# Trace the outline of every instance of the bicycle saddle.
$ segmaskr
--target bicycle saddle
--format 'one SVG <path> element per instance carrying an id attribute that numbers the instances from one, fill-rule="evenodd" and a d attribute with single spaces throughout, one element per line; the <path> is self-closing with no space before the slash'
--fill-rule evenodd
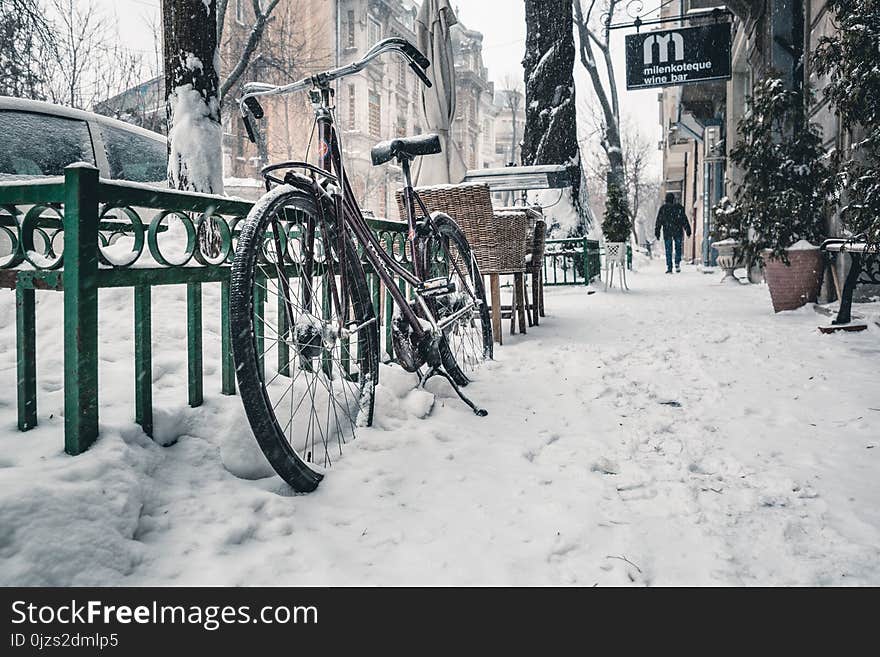
<path id="1" fill-rule="evenodd" d="M 436 154 L 442 152 L 439 136 L 435 134 L 425 134 L 411 137 L 399 138 L 378 143 L 371 150 L 371 159 L 374 166 L 380 165 L 396 157 L 400 158 L 411 159 L 417 156 Z"/>

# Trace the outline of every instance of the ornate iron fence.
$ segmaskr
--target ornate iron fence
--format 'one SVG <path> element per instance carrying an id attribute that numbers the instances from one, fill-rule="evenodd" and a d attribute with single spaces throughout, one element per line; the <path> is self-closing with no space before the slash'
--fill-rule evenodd
<path id="1" fill-rule="evenodd" d="M 598 241 L 588 239 L 584 237 L 556 239 L 546 240 L 545 246 L 543 272 L 543 284 L 551 286 L 566 285 L 588 285 L 595 277 L 600 275 L 600 246 Z"/>
<path id="2" fill-rule="evenodd" d="M 229 275 L 239 225 L 253 204 L 224 197 L 162 189 L 138 184 L 99 180 L 97 168 L 81 164 L 68 166 L 63 179 L 0 183 L 0 286 L 16 291 L 17 400 L 18 426 L 23 432 L 37 425 L 36 332 L 35 290 L 63 291 L 64 341 L 64 414 L 65 452 L 75 455 L 84 451 L 97 439 L 99 404 L 98 375 L 98 288 L 130 287 L 134 290 L 135 420 L 149 436 L 153 431 L 151 326 L 152 322 L 151 289 L 156 285 L 187 285 L 188 400 L 191 407 L 202 405 L 204 394 L 202 351 L 202 284 L 221 284 L 221 394 L 235 395 L 235 380 L 229 324 Z M 384 349 L 391 355 L 391 293 L 383 289 L 374 272 L 368 272 L 374 305 L 383 327 Z M 388 250 L 405 263 L 409 260 L 405 247 L 405 223 L 369 219 Z M 284 349 L 279 345 L 279 369 Z M 152 215 L 148 224 L 141 217 Z"/>

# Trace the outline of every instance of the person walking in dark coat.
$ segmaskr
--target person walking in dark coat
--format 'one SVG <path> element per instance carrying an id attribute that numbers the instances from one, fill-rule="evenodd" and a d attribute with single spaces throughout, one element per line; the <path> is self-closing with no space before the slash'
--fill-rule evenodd
<path id="1" fill-rule="evenodd" d="M 674 254 L 675 272 L 681 272 L 680 266 L 684 234 L 691 237 L 691 229 L 685 213 L 684 207 L 676 201 L 673 193 L 666 193 L 665 202 L 659 209 L 655 225 L 655 237 L 659 240 L 662 232 L 665 246 L 667 269 L 666 273 L 672 273 L 673 263 L 673 246 Z"/>

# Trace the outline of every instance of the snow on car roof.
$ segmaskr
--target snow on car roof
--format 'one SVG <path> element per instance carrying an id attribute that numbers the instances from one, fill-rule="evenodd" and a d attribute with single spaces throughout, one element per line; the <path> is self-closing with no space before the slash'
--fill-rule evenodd
<path id="1" fill-rule="evenodd" d="M 167 138 L 160 134 L 129 123 L 91 112 L 85 111 L 41 101 L 4 96 L 0 96 L 0 110 L 14 110 L 45 114 L 86 121 L 103 123 L 165 143 Z"/>

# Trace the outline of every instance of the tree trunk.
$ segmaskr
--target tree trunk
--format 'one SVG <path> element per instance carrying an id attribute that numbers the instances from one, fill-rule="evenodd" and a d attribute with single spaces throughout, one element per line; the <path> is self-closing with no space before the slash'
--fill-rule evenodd
<path id="1" fill-rule="evenodd" d="M 572 7 L 571 0 L 525 0 L 525 13 L 527 26 L 526 49 L 523 65 L 525 70 L 526 118 L 521 155 L 523 165 L 560 164 L 577 168 L 577 173 L 573 177 L 572 197 L 575 207 L 579 207 L 580 165 L 577 135 L 573 73 L 575 54 Z"/>
<path id="2" fill-rule="evenodd" d="M 223 192 L 222 149 L 222 132 L 219 91 L 217 40 L 216 0 L 163 0 L 162 6 L 164 45 L 166 109 L 168 121 L 169 149 L 168 176 L 170 185 L 177 189 L 219 194 Z"/>

